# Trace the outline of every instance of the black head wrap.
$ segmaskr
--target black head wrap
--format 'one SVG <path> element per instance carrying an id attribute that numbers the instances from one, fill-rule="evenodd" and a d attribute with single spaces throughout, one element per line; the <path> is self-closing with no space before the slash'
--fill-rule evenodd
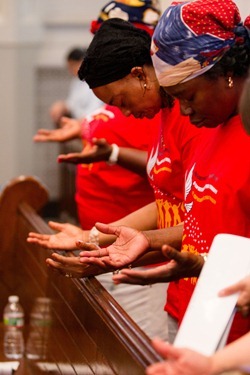
<path id="1" fill-rule="evenodd" d="M 138 66 L 142 66 L 146 63 L 151 63 L 150 47 L 151 43 L 151 39 L 149 35 L 146 31 L 135 27 L 129 22 L 116 18 L 105 21 L 95 35 L 87 50 L 86 55 L 78 73 L 80 79 L 86 81 L 90 88 L 98 87 L 118 80 L 128 75 L 133 67 Z"/>

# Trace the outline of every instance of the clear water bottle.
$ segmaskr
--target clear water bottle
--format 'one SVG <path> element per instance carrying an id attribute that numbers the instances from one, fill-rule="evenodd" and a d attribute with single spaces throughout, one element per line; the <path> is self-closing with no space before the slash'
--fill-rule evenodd
<path id="1" fill-rule="evenodd" d="M 4 353 L 7 358 L 14 359 L 18 359 L 23 357 L 24 351 L 24 340 L 23 336 L 24 318 L 24 311 L 22 307 L 19 302 L 19 296 L 13 295 L 8 297 L 8 304 L 5 306 L 3 314 L 4 326 Z"/>
<path id="2" fill-rule="evenodd" d="M 47 349 L 49 332 L 52 320 L 51 317 L 51 299 L 44 297 L 40 297 L 36 299 L 30 314 L 30 327 L 26 347 L 26 357 L 30 359 L 46 359 L 47 353 Z"/>

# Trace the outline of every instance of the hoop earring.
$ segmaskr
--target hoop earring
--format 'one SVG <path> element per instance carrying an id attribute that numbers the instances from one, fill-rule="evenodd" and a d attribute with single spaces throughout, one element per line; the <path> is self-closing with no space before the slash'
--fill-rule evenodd
<path id="1" fill-rule="evenodd" d="M 230 89 L 233 88 L 234 84 L 233 80 L 231 76 L 229 76 L 228 79 L 228 86 Z"/>

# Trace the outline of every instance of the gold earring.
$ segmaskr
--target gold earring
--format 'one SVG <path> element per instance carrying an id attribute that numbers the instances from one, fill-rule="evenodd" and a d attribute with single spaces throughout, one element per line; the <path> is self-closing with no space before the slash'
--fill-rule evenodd
<path id="1" fill-rule="evenodd" d="M 228 77 L 228 86 L 229 88 L 233 88 L 234 84 L 232 77 L 230 77 L 232 76 Z"/>

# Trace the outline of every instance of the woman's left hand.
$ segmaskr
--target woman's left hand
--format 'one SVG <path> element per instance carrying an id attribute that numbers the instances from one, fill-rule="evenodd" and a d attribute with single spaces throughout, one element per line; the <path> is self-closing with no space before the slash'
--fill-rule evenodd
<path id="1" fill-rule="evenodd" d="M 235 293 L 239 293 L 239 295 L 237 303 L 238 311 L 245 317 L 249 315 L 250 313 L 250 276 L 247 276 L 237 283 L 234 284 L 220 291 L 219 295 L 223 297 L 224 296 L 228 296 Z"/>
<path id="2" fill-rule="evenodd" d="M 146 375 L 213 375 L 212 366 L 212 359 L 192 350 L 184 348 L 177 348 L 169 344 L 157 339 L 156 339 L 151 342 L 157 351 L 163 358 L 167 359 L 167 361 L 159 362 L 154 364 L 150 366 L 146 369 Z"/>
<path id="3" fill-rule="evenodd" d="M 90 265 L 81 263 L 78 256 L 76 256 L 71 252 L 67 252 L 67 256 L 56 253 L 52 253 L 51 258 L 47 258 L 46 261 L 47 265 L 64 276 L 68 277 L 77 278 L 82 278 L 92 276 L 96 276 L 103 273 L 111 271 L 104 264 L 103 268 L 99 266 L 95 265 Z"/>

